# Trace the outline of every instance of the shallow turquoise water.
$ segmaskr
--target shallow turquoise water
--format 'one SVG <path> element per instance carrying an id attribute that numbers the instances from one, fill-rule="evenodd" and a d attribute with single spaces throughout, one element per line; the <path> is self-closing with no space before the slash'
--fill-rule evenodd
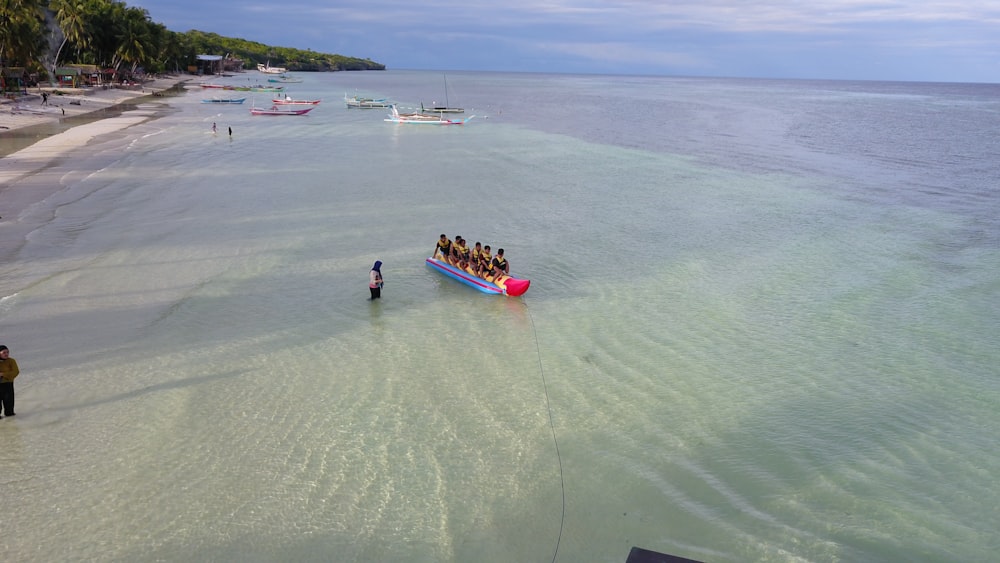
<path id="1" fill-rule="evenodd" d="M 17 217 L 38 224 L 0 276 L 0 334 L 21 365 L 17 420 L 0 420 L 0 484 L 17 517 L 0 539 L 5 552 L 36 560 L 624 561 L 632 545 L 707 561 L 989 560 L 995 550 L 998 395 L 996 336 L 1000 324 L 997 171 L 995 132 L 1000 108 L 989 86 L 675 79 L 450 73 L 451 101 L 478 115 L 467 127 L 425 128 L 385 124 L 382 110 L 347 110 L 340 101 L 345 92 L 386 96 L 413 107 L 437 94 L 441 77 L 431 72 L 309 74 L 291 95 L 325 99 L 307 118 L 251 118 L 245 108 L 200 105 L 201 91 L 170 102 L 180 111 L 94 144 L 88 166 L 70 158 L 33 179 L 63 184 L 62 191 Z M 523 300 L 488 297 L 437 274 L 422 264 L 441 232 L 505 248 L 514 272 L 533 281 Z M 387 281 L 382 302 L 367 302 L 367 271 L 380 258 Z"/>

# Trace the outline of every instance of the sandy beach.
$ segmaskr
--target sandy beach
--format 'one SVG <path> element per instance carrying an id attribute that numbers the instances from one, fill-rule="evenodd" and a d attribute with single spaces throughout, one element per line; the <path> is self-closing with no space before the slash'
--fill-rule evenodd
<path id="1" fill-rule="evenodd" d="M 124 88 L 98 88 L 54 89 L 50 88 L 30 89 L 28 95 L 14 99 L 0 98 L 0 156 L 3 160 L 3 166 L 0 170 L 0 195 L 10 183 L 39 168 L 53 158 L 85 143 L 94 136 L 128 127 L 136 122 L 133 115 L 131 119 L 109 118 L 89 121 L 85 118 L 127 102 L 135 102 L 147 97 L 152 99 L 177 86 L 195 79 L 189 75 L 167 75 L 146 82 L 140 86 Z M 43 92 L 49 95 L 47 101 L 42 97 Z M 61 128 L 55 126 L 61 123 L 68 125 Z M 25 135 L 25 131 L 31 131 L 32 135 Z"/>
<path id="2" fill-rule="evenodd" d="M 96 112 L 128 101 L 147 96 L 155 96 L 180 84 L 197 78 L 190 75 L 164 75 L 139 85 L 120 88 L 93 87 L 89 88 L 58 88 L 42 87 L 28 89 L 28 94 L 14 99 L 4 98 L 0 100 L 0 138 L 9 133 L 16 130 Z M 43 94 L 47 94 L 47 100 L 43 98 Z"/>
<path id="3" fill-rule="evenodd" d="M 49 95 L 45 105 L 41 94 L 46 88 L 15 100 L 3 99 L 0 105 L 0 227 L 4 232 L 0 246 L 0 257 L 15 249 L 31 226 L 18 221 L 18 215 L 35 203 L 43 200 L 62 188 L 62 183 L 44 173 L 57 159 L 85 146 L 95 137 L 119 131 L 156 117 L 157 110 L 139 105 L 134 109 L 120 112 L 107 112 L 107 117 L 100 118 L 101 113 L 127 102 L 140 104 L 144 99 L 157 100 L 160 93 L 197 78 L 189 75 L 169 75 L 145 82 L 141 87 L 131 89 L 101 88 L 76 89 L 62 95 Z M 87 116 L 95 116 L 94 120 L 87 120 Z"/>

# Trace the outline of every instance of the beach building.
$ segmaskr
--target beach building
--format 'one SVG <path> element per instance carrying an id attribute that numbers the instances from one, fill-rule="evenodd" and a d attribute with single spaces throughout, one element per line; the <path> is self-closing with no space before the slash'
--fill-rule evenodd
<path id="1" fill-rule="evenodd" d="M 56 85 L 59 87 L 68 88 L 78 88 L 83 84 L 82 71 L 76 67 L 57 67 L 54 72 Z"/>
<path id="2" fill-rule="evenodd" d="M 111 68 L 101 69 L 98 65 L 82 64 L 67 64 L 56 69 L 55 72 L 56 84 L 61 87 L 68 88 L 90 87 L 106 85 L 114 83 L 115 79 L 116 71 Z"/>
<path id="3" fill-rule="evenodd" d="M 215 75 L 222 74 L 226 72 L 240 72 L 243 68 L 243 60 L 231 57 L 227 54 L 226 56 L 218 55 L 196 54 L 196 65 L 188 66 L 188 71 L 193 74 L 204 75 Z"/>
<path id="4" fill-rule="evenodd" d="M 26 93 L 26 88 L 28 84 L 28 78 L 24 67 L 3 67 L 0 76 L 0 90 L 6 95 L 13 95 Z"/>

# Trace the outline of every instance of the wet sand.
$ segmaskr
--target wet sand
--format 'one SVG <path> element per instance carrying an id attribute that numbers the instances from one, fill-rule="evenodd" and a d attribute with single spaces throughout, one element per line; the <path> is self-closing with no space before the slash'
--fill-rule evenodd
<path id="1" fill-rule="evenodd" d="M 0 98 L 0 157 L 7 156 L 40 140 L 71 128 L 121 113 L 123 106 L 148 98 L 153 99 L 167 95 L 184 84 L 198 78 L 188 75 L 169 75 L 149 81 L 141 86 L 128 88 L 85 88 L 69 89 L 33 88 L 28 90 L 28 94 L 14 99 Z M 43 100 L 43 93 L 48 93 L 48 100 Z"/>
<path id="2" fill-rule="evenodd" d="M 16 250 L 33 227 L 33 221 L 21 221 L 21 216 L 33 205 L 44 200 L 63 188 L 63 182 L 55 172 L 57 162 L 74 154 L 74 168 L 83 169 L 98 166 L 83 149 L 96 137 L 117 132 L 161 115 L 168 107 L 171 93 L 183 93 L 183 84 L 196 78 L 189 76 L 168 76 L 148 82 L 139 89 L 90 89 L 63 95 L 50 95 L 47 104 L 43 106 L 41 94 L 30 94 L 14 101 L 5 98 L 0 106 L 0 257 L 6 257 Z"/>

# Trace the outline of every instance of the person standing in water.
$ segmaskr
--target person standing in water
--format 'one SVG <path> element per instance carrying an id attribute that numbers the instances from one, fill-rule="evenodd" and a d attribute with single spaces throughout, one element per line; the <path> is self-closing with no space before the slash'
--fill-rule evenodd
<path id="1" fill-rule="evenodd" d="M 14 408 L 14 388 L 13 384 L 14 380 L 19 374 L 19 369 L 16 360 L 9 357 L 9 350 L 7 346 L 0 345 L 0 404 L 5 415 L 9 417 L 15 415 Z"/>
<path id="2" fill-rule="evenodd" d="M 370 272 L 370 280 L 369 287 L 371 295 L 370 300 L 381 299 L 381 289 L 384 283 L 380 269 L 382 264 L 381 260 L 375 262 Z"/>

